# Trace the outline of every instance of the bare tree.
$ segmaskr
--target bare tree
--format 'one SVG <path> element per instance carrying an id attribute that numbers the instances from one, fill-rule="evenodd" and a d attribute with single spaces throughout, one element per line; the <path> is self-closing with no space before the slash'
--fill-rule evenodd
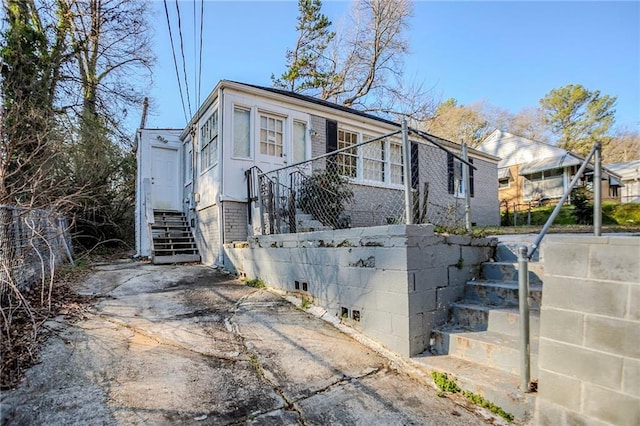
<path id="1" fill-rule="evenodd" d="M 493 129 L 483 113 L 483 103 L 479 102 L 469 105 L 459 105 L 455 99 L 449 98 L 443 102 L 437 107 L 434 115 L 422 123 L 422 127 L 428 132 L 442 138 L 456 142 L 465 142 L 473 147 L 480 143 Z"/>
<path id="2" fill-rule="evenodd" d="M 519 112 L 512 116 L 507 130 L 511 133 L 533 140 L 546 143 L 550 143 L 550 134 L 551 130 L 549 126 L 545 123 L 544 114 L 539 108 L 531 107 L 526 107 L 519 111 Z"/>
<path id="3" fill-rule="evenodd" d="M 119 120 L 125 118 L 131 106 L 140 105 L 143 97 L 143 92 L 150 80 L 152 67 L 155 60 L 151 47 L 149 26 L 147 21 L 148 11 L 147 2 L 132 0 L 59 0 L 62 11 L 71 17 L 70 39 L 76 61 L 77 70 L 75 74 L 79 80 L 75 87 L 80 89 L 81 102 L 73 107 L 80 107 L 77 115 L 86 119 L 99 116 L 110 131 L 119 131 Z"/>
<path id="4" fill-rule="evenodd" d="M 389 95 L 396 82 L 401 80 L 404 57 L 409 50 L 406 34 L 409 19 L 412 13 L 411 3 L 406 0 L 365 0 L 359 2 L 355 2 L 349 18 L 347 31 L 334 39 L 333 49 L 331 59 L 334 78 L 322 89 L 321 97 L 349 107 L 358 107 L 362 109 L 380 109 L 371 105 L 379 105 L 385 97 Z"/>
<path id="5" fill-rule="evenodd" d="M 633 130 L 622 127 L 624 128 L 617 129 L 613 136 L 603 143 L 603 161 L 607 163 L 628 162 L 640 159 L 640 134 L 637 130 Z"/>

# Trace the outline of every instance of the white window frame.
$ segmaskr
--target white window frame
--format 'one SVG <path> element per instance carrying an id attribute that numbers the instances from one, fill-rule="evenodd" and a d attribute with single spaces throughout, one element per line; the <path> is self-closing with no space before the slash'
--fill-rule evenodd
<path id="1" fill-rule="evenodd" d="M 389 174 L 388 183 L 393 186 L 404 186 L 404 160 L 402 143 L 398 141 L 387 141 L 388 145 L 389 165 Z M 399 147 L 399 161 L 393 161 L 391 157 L 392 157 L 392 147 Z M 399 168 L 400 170 L 399 177 L 401 182 L 394 182 L 393 179 L 394 174 L 393 173 L 394 168 Z"/>
<path id="2" fill-rule="evenodd" d="M 561 198 L 565 187 L 566 187 L 566 183 L 564 178 L 565 174 L 564 170 L 560 173 L 556 172 L 552 174 L 551 172 L 559 169 L 550 169 L 526 175 L 523 175 L 522 184 L 522 191 L 523 201 L 531 201 L 536 199 L 535 195 L 538 193 L 533 192 L 529 195 L 526 187 L 528 183 L 533 186 L 533 184 L 528 182 L 544 182 L 551 180 L 556 181 L 562 181 L 562 191 L 559 191 L 560 195 L 555 195 L 541 194 L 550 199 L 554 199 Z M 528 178 L 527 176 L 538 175 L 536 174 L 540 174 L 540 178 L 533 180 Z"/>
<path id="3" fill-rule="evenodd" d="M 362 160 L 362 171 L 361 175 L 362 181 L 374 183 L 376 184 L 385 183 L 387 179 L 386 175 L 388 170 L 387 163 L 387 146 L 388 144 L 386 140 L 381 140 L 364 145 L 360 148 Z M 376 138 L 369 135 L 363 134 L 363 142 Z M 368 173 L 373 174 L 379 174 L 380 179 L 376 179 L 370 176 L 367 176 Z M 374 152 L 371 148 L 372 144 L 380 147 L 375 149 L 375 155 L 367 155 Z M 377 167 L 368 167 L 368 164 L 373 165 Z"/>
<path id="4" fill-rule="evenodd" d="M 202 125 L 199 132 L 200 140 L 200 147 L 199 151 L 200 161 L 200 174 L 204 173 L 217 165 L 218 159 L 218 134 L 219 128 L 218 109 L 215 109 L 207 118 Z"/>
<path id="5" fill-rule="evenodd" d="M 183 145 L 183 168 L 184 174 L 183 178 L 184 186 L 187 186 L 193 183 L 193 141 L 190 137 Z"/>
<path id="6" fill-rule="evenodd" d="M 382 154 L 383 159 L 379 160 L 371 156 L 367 156 L 365 152 L 367 145 L 359 145 L 355 154 L 351 154 L 347 152 L 342 152 L 338 154 L 337 164 L 338 172 L 355 184 L 359 184 L 390 188 L 404 188 L 404 168 L 402 150 L 402 144 L 399 140 L 391 138 L 383 138 L 371 144 L 382 144 Z M 357 145 L 370 140 L 375 139 L 380 136 L 372 136 L 372 132 L 363 132 L 352 127 L 339 125 L 337 139 L 338 149 L 346 148 L 344 134 L 348 133 L 355 136 L 355 140 L 352 144 Z M 373 179 L 369 177 L 365 176 L 366 163 L 370 161 L 379 162 L 382 164 L 382 180 Z M 392 148 L 399 147 L 399 157 L 392 160 Z M 355 158 L 355 165 L 345 163 L 344 158 Z M 355 177 L 351 174 L 344 174 L 343 171 L 347 167 L 351 170 L 355 171 Z M 394 174 L 392 170 L 399 170 L 399 174 Z"/>
<path id="7" fill-rule="evenodd" d="M 256 125 L 258 137 L 257 142 L 257 149 L 260 156 L 287 159 L 287 154 L 287 142 L 290 138 L 290 133 L 288 130 L 288 117 L 263 110 L 258 110 L 258 119 Z M 277 133 L 277 127 L 276 125 L 272 131 L 269 127 L 269 120 L 273 120 L 276 124 L 279 120 L 282 124 L 281 129 L 281 136 L 280 155 L 277 154 L 277 150 L 278 146 L 276 137 L 276 143 L 273 144 L 274 148 L 274 154 L 269 154 L 270 138 L 269 132 L 273 131 Z M 263 126 L 262 122 L 263 117 L 267 119 L 266 138 L 266 153 L 262 153 L 263 141 Z"/>
<path id="8" fill-rule="evenodd" d="M 499 190 L 508 189 L 510 188 L 511 180 L 511 178 L 508 177 L 504 178 L 498 179 L 498 186 Z M 501 186 L 501 181 L 506 181 L 506 185 L 505 186 Z"/>
<path id="9" fill-rule="evenodd" d="M 253 108 L 240 104 L 233 104 L 231 109 L 233 120 L 231 132 L 231 151 L 233 159 L 246 160 L 251 160 L 254 158 L 254 154 L 255 150 L 252 136 L 254 133 L 254 119 Z M 235 136 L 236 138 L 235 130 L 235 114 L 236 110 L 242 110 L 248 112 L 249 122 L 248 135 L 249 154 L 247 157 L 235 155 Z"/>
<path id="10" fill-rule="evenodd" d="M 292 120 L 291 142 L 290 146 L 292 163 L 295 164 L 309 159 L 309 127 L 307 121 L 294 118 Z M 303 158 L 301 159 L 296 158 L 296 124 L 304 126 L 302 143 L 303 147 Z"/>

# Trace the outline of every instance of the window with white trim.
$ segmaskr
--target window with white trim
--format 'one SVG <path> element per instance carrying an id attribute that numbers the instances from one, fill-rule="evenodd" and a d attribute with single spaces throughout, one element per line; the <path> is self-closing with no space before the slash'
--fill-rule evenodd
<path id="1" fill-rule="evenodd" d="M 403 160 L 402 145 L 399 143 L 390 142 L 390 156 L 389 160 L 390 166 L 390 183 L 395 184 L 404 184 Z"/>
<path id="2" fill-rule="evenodd" d="M 523 177 L 523 200 L 533 200 L 545 198 L 560 198 L 564 192 L 564 173 L 562 168 L 557 169 L 547 170 L 525 175 Z"/>
<path id="3" fill-rule="evenodd" d="M 293 125 L 293 133 L 292 156 L 292 160 L 295 164 L 303 161 L 307 159 L 306 155 L 307 147 L 307 125 L 305 122 L 294 120 Z"/>
<path id="4" fill-rule="evenodd" d="M 284 147 L 283 143 L 284 139 L 284 119 L 264 114 L 260 114 L 260 154 L 277 157 L 283 157 L 284 151 Z"/>
<path id="5" fill-rule="evenodd" d="M 379 140 L 381 141 L 372 142 L 361 147 L 363 162 L 363 169 L 362 171 L 363 179 L 368 181 L 383 182 L 385 181 L 385 157 L 386 153 L 384 140 Z M 373 137 L 367 135 L 363 135 L 364 142 L 365 141 L 373 139 Z"/>
<path id="6" fill-rule="evenodd" d="M 190 138 L 183 146 L 183 159 L 184 165 L 183 169 L 184 171 L 184 175 L 183 180 L 184 184 L 188 184 L 192 182 L 193 169 L 192 154 L 192 144 Z"/>
<path id="7" fill-rule="evenodd" d="M 452 194 L 456 197 L 463 197 L 466 195 L 467 185 L 464 180 L 463 167 L 468 167 L 469 178 L 469 193 L 470 197 L 474 197 L 474 168 L 468 166 L 450 152 L 447 152 L 448 189 L 449 194 Z M 468 159 L 469 164 L 473 165 L 473 158 Z"/>
<path id="8" fill-rule="evenodd" d="M 345 150 L 338 154 L 337 159 L 338 173 L 344 176 L 356 178 L 357 176 L 358 150 L 354 148 L 354 149 Z M 341 129 L 338 129 L 337 148 L 341 149 L 358 144 L 358 133 L 353 132 Z"/>
<path id="9" fill-rule="evenodd" d="M 200 129 L 200 148 L 201 172 L 213 166 L 217 161 L 218 137 L 218 111 L 216 110 L 203 124 Z"/>
<path id="10" fill-rule="evenodd" d="M 240 107 L 234 107 L 233 124 L 233 156 L 241 158 L 251 158 L 250 139 L 250 121 L 251 112 L 249 109 Z"/>

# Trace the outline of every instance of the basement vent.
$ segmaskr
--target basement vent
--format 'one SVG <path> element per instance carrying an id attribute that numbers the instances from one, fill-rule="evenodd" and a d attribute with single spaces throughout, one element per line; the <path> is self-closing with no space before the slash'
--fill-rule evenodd
<path id="1" fill-rule="evenodd" d="M 294 286 L 295 290 L 300 290 L 300 282 L 296 280 L 295 282 L 294 280 Z"/>
<path id="2" fill-rule="evenodd" d="M 352 313 L 352 319 L 355 321 L 360 321 L 360 311 L 358 310 L 353 310 Z"/>

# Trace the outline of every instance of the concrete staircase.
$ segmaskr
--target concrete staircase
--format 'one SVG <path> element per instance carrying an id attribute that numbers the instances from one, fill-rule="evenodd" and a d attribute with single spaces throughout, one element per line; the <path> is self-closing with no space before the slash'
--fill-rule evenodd
<path id="1" fill-rule="evenodd" d="M 201 259 L 190 227 L 185 216 L 182 212 L 159 210 L 154 210 L 154 223 L 151 227 L 153 240 L 152 255 L 152 263 L 157 264 L 165 264 L 195 262 L 199 262 Z"/>
<path id="2" fill-rule="evenodd" d="M 307 232 L 318 231 L 331 230 L 332 228 L 324 225 L 319 220 L 315 219 L 313 215 L 304 213 L 300 210 L 296 210 L 296 216 L 295 214 L 296 222 L 296 232 Z"/>
<path id="3" fill-rule="evenodd" d="M 430 369 L 445 372 L 455 377 L 460 388 L 479 394 L 521 420 L 529 420 L 533 415 L 536 393 L 524 393 L 519 387 L 520 375 L 518 292 L 518 279 L 516 247 L 522 243 L 500 242 L 494 262 L 487 262 L 482 265 L 481 278 L 466 283 L 464 300 L 453 304 L 449 322 L 432 333 L 431 352 L 420 357 L 420 361 L 427 365 Z M 540 307 L 542 292 L 543 264 L 536 255 L 529 265 L 530 291 L 531 379 L 535 382 L 538 376 L 538 348 Z"/>

